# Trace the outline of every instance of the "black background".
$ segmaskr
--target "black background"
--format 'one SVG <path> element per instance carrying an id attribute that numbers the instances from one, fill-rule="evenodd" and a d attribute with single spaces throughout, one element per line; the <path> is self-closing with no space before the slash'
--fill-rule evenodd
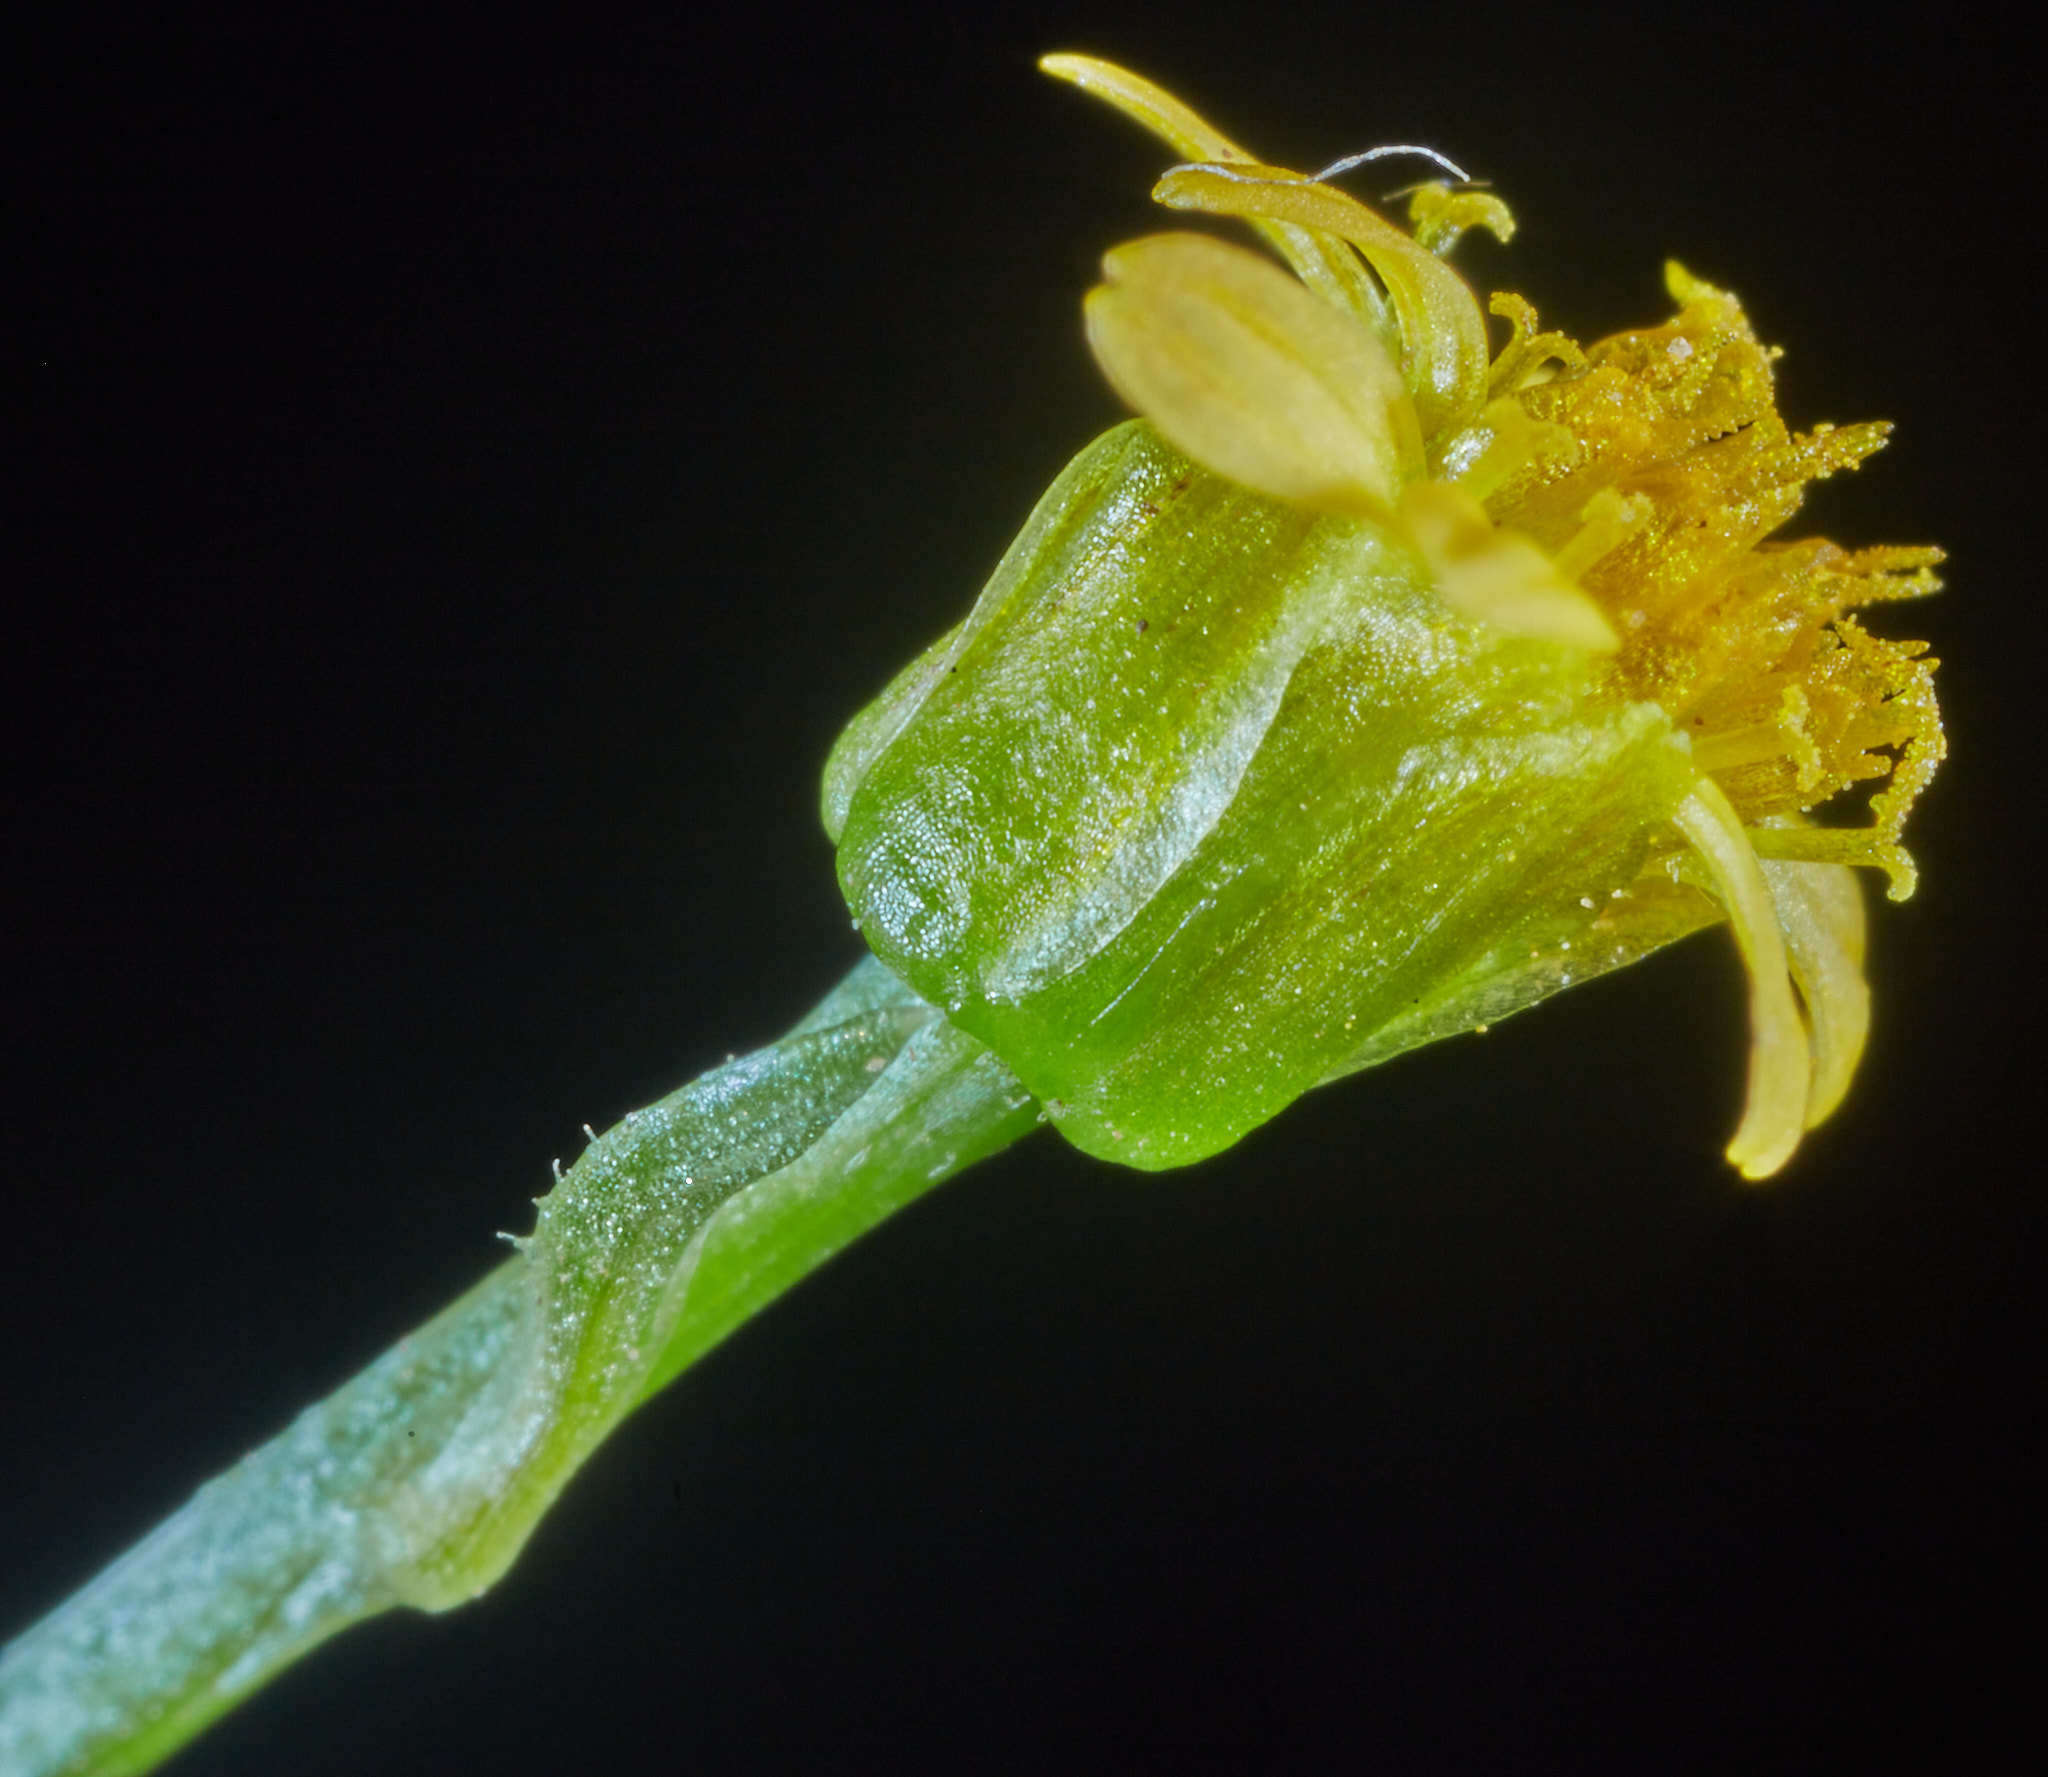
<path id="1" fill-rule="evenodd" d="M 1742 293 L 1783 362 L 1788 418 L 1898 420 L 1896 446 L 1801 519 L 1849 541 L 1943 541 L 1952 591 L 1882 622 L 1939 641 L 1954 757 L 1914 824 L 1924 889 L 1874 922 L 1878 1025 L 1854 1099 L 1774 1186 L 1745 1189 L 1718 1160 L 1741 1090 L 1742 982 L 1720 936 L 1305 1101 L 1228 1156 L 1174 1177 L 1117 1173 L 1040 1136 L 926 1200 L 748 1328 L 632 1423 L 577 1482 L 499 1590 L 445 1618 L 391 1617 L 331 1644 L 184 1754 L 180 1773 L 935 1768 L 1511 1770 L 1684 1764 L 1966 1766 L 2013 1728 L 2039 1637 L 2028 1549 L 2040 1455 L 2036 828 L 2040 625 L 2039 130 L 2020 45 L 1945 11 L 1592 15 L 1494 7 L 1073 8 L 984 22 L 747 13 L 527 26 L 184 27 L 17 39 L 9 396 L 25 512 L 7 548 L 7 1136 L 0 1632 L 25 1624 L 242 1451 L 478 1276 L 587 1120 L 598 1125 L 791 1022 L 857 954 L 813 809 L 817 768 L 838 726 L 969 599 L 1045 481 L 1116 409 L 1080 346 L 1077 304 L 1101 249 L 1144 228 L 1158 148 L 1030 67 L 1042 48 L 1095 48 L 1155 74 L 1274 160 L 1309 166 L 1377 141 L 1428 140 L 1498 182 L 1525 230 L 1460 262 L 1584 337 L 1661 314 L 1664 254 Z"/>

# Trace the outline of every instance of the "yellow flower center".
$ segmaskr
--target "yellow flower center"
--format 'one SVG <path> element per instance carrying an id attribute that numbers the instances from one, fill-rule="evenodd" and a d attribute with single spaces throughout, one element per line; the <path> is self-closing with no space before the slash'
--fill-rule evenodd
<path id="1" fill-rule="evenodd" d="M 1606 670 L 1613 695 L 1658 703 L 1693 739 L 1695 756 L 1741 817 L 1760 856 L 1883 866 L 1899 899 L 1911 892 L 1912 866 L 1898 839 L 1906 813 L 1942 755 L 1943 741 L 1925 644 L 1874 637 L 1849 614 L 1858 607 L 1933 592 L 1937 549 L 1884 547 L 1851 552 L 1823 540 L 1767 541 L 1797 510 L 1808 482 L 1857 465 L 1883 445 L 1888 429 L 1881 422 L 1791 434 L 1775 409 L 1769 362 L 1733 298 L 1671 266 L 1666 276 L 1680 312 L 1665 326 L 1618 335 L 1581 354 L 1559 338 L 1532 339 L 1534 316 L 1518 298 L 1495 298 L 1514 335 L 1495 363 L 1492 387 L 1540 425 L 1557 428 L 1549 454 L 1538 437 L 1484 498 L 1489 517 L 1537 540 L 1609 617 L 1621 641 Z M 1870 828 L 1758 827 L 1765 818 L 1809 811 L 1852 783 L 1890 775 Z"/>

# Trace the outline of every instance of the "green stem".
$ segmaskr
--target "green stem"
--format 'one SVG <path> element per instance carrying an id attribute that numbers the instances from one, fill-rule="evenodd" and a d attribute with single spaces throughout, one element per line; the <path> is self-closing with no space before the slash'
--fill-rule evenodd
<path id="1" fill-rule="evenodd" d="M 502 1574 L 572 1474 L 625 1415 L 768 1302 L 897 1208 L 1037 1126 L 1039 1108 L 1003 1064 L 869 960 L 783 1040 L 725 1065 L 598 1137 L 548 1198 L 519 1254 L 223 1475 L 94 1580 L 0 1652 L 0 1768 L 14 1777 L 144 1771 L 330 1634 L 397 1604 L 442 1610 L 478 1594 Z"/>

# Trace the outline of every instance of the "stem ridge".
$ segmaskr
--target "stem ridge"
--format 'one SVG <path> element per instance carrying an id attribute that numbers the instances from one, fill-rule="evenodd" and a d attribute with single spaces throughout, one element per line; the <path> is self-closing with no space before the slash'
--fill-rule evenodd
<path id="1" fill-rule="evenodd" d="M 15 1777 L 142 1772 L 301 1655 L 350 1624 L 397 1605 L 443 1610 L 478 1594 L 502 1575 L 569 1479 L 623 1417 L 752 1314 L 904 1203 L 1037 1125 L 1038 1106 L 1002 1063 L 869 958 L 785 1038 L 712 1071 L 597 1138 L 544 1201 L 533 1238 L 458 1300 L 220 1476 L 95 1579 L 0 1651 L 0 1769 Z"/>

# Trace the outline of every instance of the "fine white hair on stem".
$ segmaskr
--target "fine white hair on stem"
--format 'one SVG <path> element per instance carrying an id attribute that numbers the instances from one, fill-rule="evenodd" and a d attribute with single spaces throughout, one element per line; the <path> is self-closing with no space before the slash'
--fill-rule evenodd
<path id="1" fill-rule="evenodd" d="M 1427 159 L 1464 184 L 1473 183 L 1472 177 L 1446 155 L 1428 146 L 1409 144 L 1392 144 L 1379 146 L 1339 158 L 1311 176 L 1311 182 L 1323 182 L 1370 162 L 1400 156 L 1415 156 Z"/>
<path id="2" fill-rule="evenodd" d="M 1310 176 L 1305 183 L 1322 183 L 1369 162 L 1396 156 L 1415 156 L 1425 158 L 1467 187 L 1485 188 L 1492 182 L 1474 178 L 1442 152 L 1421 145 L 1385 145 L 1343 157 Z M 1226 161 L 1184 162 L 1172 168 L 1168 172 L 1198 171 L 1238 183 L 1262 183 L 1270 176 L 1265 170 L 1250 170 Z M 1418 183 L 1384 194 L 1382 201 L 1391 201 L 1408 195 L 1421 187 Z"/>

